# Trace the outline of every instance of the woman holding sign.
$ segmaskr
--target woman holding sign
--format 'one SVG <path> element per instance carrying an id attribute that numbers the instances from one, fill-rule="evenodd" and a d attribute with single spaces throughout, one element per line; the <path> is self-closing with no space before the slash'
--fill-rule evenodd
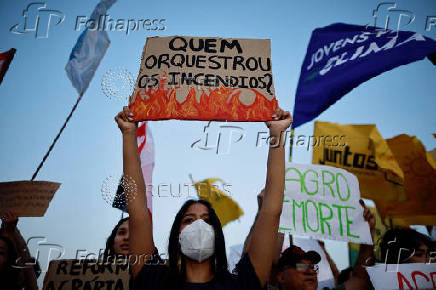
<path id="1" fill-rule="evenodd" d="M 213 208 L 207 201 L 199 200 L 190 200 L 185 203 L 176 215 L 170 234 L 168 250 L 169 258 L 169 266 L 163 265 L 147 265 L 145 259 L 131 265 L 133 276 L 133 289 L 212 289 L 216 290 L 225 289 L 261 289 L 267 281 L 273 258 L 283 200 L 284 184 L 284 138 L 280 138 L 282 132 L 288 128 L 292 121 L 290 113 L 279 109 L 272 116 L 273 121 L 267 122 L 272 139 L 280 140 L 278 146 L 270 147 L 267 168 L 267 175 L 265 188 L 266 196 L 253 231 L 249 250 L 241 259 L 236 268 L 237 274 L 230 274 L 227 269 L 224 237 L 220 222 Z M 139 194 L 131 191 L 132 196 L 136 195 L 135 199 L 129 201 L 130 250 L 132 255 L 149 257 L 155 249 L 153 238 L 151 219 L 146 209 L 145 186 L 141 170 L 136 135 L 136 125 L 133 121 L 133 115 L 127 107 L 115 117 L 123 136 L 123 161 L 124 175 L 132 178 L 137 185 L 129 187 L 127 191 L 136 189 Z"/>

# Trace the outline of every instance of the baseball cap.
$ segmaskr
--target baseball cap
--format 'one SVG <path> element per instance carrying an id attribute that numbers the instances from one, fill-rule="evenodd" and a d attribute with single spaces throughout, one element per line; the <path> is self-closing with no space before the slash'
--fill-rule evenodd
<path id="1" fill-rule="evenodd" d="M 281 271 L 285 265 L 295 266 L 298 262 L 304 259 L 310 260 L 313 264 L 316 264 L 320 262 L 321 258 L 321 256 L 315 251 L 310 251 L 306 252 L 299 247 L 294 245 L 292 245 L 284 251 L 283 252 L 280 257 L 278 262 L 278 266 Z"/>

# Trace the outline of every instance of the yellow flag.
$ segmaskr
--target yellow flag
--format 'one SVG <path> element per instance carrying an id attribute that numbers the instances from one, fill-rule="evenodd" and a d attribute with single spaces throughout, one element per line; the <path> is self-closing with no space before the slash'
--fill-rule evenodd
<path id="1" fill-rule="evenodd" d="M 345 169 L 357 176 L 362 197 L 374 200 L 397 201 L 406 199 L 403 173 L 393 154 L 387 144 L 378 131 L 375 125 L 340 125 L 335 123 L 323 122 L 315 122 L 314 133 L 312 164 L 323 164 Z"/>
<path id="2" fill-rule="evenodd" d="M 432 167 L 436 169 L 436 148 L 431 151 L 427 152 L 427 159 L 429 163 Z"/>
<path id="3" fill-rule="evenodd" d="M 388 215 L 396 224 L 409 225 L 413 224 L 426 225 L 431 225 L 436 224 L 436 169 L 433 158 L 426 152 L 425 148 L 419 140 L 414 136 L 413 137 L 403 134 L 387 140 L 389 146 L 404 173 L 405 181 L 405 186 L 407 197 L 407 201 L 403 202 L 389 202 L 375 201 L 378 209 L 382 217 Z"/>
<path id="4" fill-rule="evenodd" d="M 243 215 L 243 211 L 235 201 L 229 196 L 215 186 L 215 183 L 223 181 L 220 179 L 210 178 L 194 184 L 199 198 L 210 202 L 216 213 L 223 227 L 228 223 L 238 218 Z"/>

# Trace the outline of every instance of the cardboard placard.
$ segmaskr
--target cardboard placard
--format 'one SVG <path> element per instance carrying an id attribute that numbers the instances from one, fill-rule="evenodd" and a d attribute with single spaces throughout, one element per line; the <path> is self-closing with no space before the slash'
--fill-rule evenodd
<path id="1" fill-rule="evenodd" d="M 287 163 L 285 168 L 285 187 L 283 208 L 280 220 L 280 231 L 298 235 L 311 236 L 320 239 L 326 239 L 348 241 L 367 244 L 373 244 L 368 223 L 363 220 L 363 208 L 359 203 L 360 196 L 358 180 L 354 175 L 342 169 L 329 166 Z"/>
<path id="2" fill-rule="evenodd" d="M 272 119 L 272 115 L 277 107 L 277 101 L 274 95 L 274 90 L 270 52 L 270 39 L 229 39 L 210 37 L 196 37 L 172 36 L 147 38 L 143 51 L 140 70 L 136 82 L 134 91 L 129 100 L 130 108 L 137 121 L 148 120 L 182 119 L 187 120 L 218 120 L 241 121 L 266 121 Z"/>
<path id="3" fill-rule="evenodd" d="M 4 182 L 0 183 L 0 215 L 7 211 L 13 212 L 16 216 L 29 217 L 40 217 L 44 215 L 55 193 L 62 183 L 60 183 L 45 181 L 16 181 L 12 182 Z"/>
<path id="4" fill-rule="evenodd" d="M 74 289 L 101 289 L 124 290 L 129 289 L 129 271 L 127 263 L 103 263 L 103 261 L 89 260 L 52 260 L 50 263 L 49 268 L 44 279 L 43 290 Z"/>
<path id="5" fill-rule="evenodd" d="M 375 289 L 436 289 L 436 263 L 412 263 L 408 264 L 381 264 L 371 267 L 365 267 L 370 277 L 372 283 Z"/>

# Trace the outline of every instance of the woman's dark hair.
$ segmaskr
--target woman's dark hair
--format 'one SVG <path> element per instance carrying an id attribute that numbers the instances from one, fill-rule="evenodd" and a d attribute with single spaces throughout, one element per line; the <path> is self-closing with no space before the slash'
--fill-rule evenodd
<path id="1" fill-rule="evenodd" d="M 11 241 L 6 237 L 0 236 L 0 240 L 6 243 L 7 247 L 7 260 L 2 272 L 0 272 L 0 279 L 2 287 L 5 287 L 5 289 L 21 289 L 18 284 L 19 269 L 14 267 L 13 266 L 17 260 L 17 253 L 15 248 Z"/>
<path id="2" fill-rule="evenodd" d="M 420 247 L 423 244 L 430 247 L 430 238 L 412 229 L 403 228 L 389 229 L 384 235 L 380 245 L 382 262 L 386 262 L 388 264 L 407 263 L 407 260 L 413 255 L 414 251 Z"/>
<path id="3" fill-rule="evenodd" d="M 113 229 L 110 235 L 107 239 L 106 243 L 106 247 L 103 256 L 103 260 L 104 262 L 108 262 L 108 260 L 110 260 L 114 259 L 116 254 L 114 248 L 114 243 L 115 237 L 119 228 L 124 222 L 129 220 L 129 217 L 125 217 L 127 218 L 120 219 L 117 224 Z"/>
<path id="4" fill-rule="evenodd" d="M 214 228 L 215 236 L 215 251 L 211 258 L 212 271 L 217 279 L 223 278 L 230 274 L 228 270 L 224 236 L 219 219 L 211 205 L 208 201 L 202 200 L 192 200 L 192 199 L 185 202 L 177 214 L 173 223 L 170 234 L 168 247 L 169 263 L 171 282 L 175 285 L 180 285 L 180 283 L 185 281 L 186 272 L 185 263 L 181 251 L 179 241 L 179 232 L 182 220 L 189 207 L 194 204 L 199 203 L 208 208 L 209 214 L 209 224 Z"/>

